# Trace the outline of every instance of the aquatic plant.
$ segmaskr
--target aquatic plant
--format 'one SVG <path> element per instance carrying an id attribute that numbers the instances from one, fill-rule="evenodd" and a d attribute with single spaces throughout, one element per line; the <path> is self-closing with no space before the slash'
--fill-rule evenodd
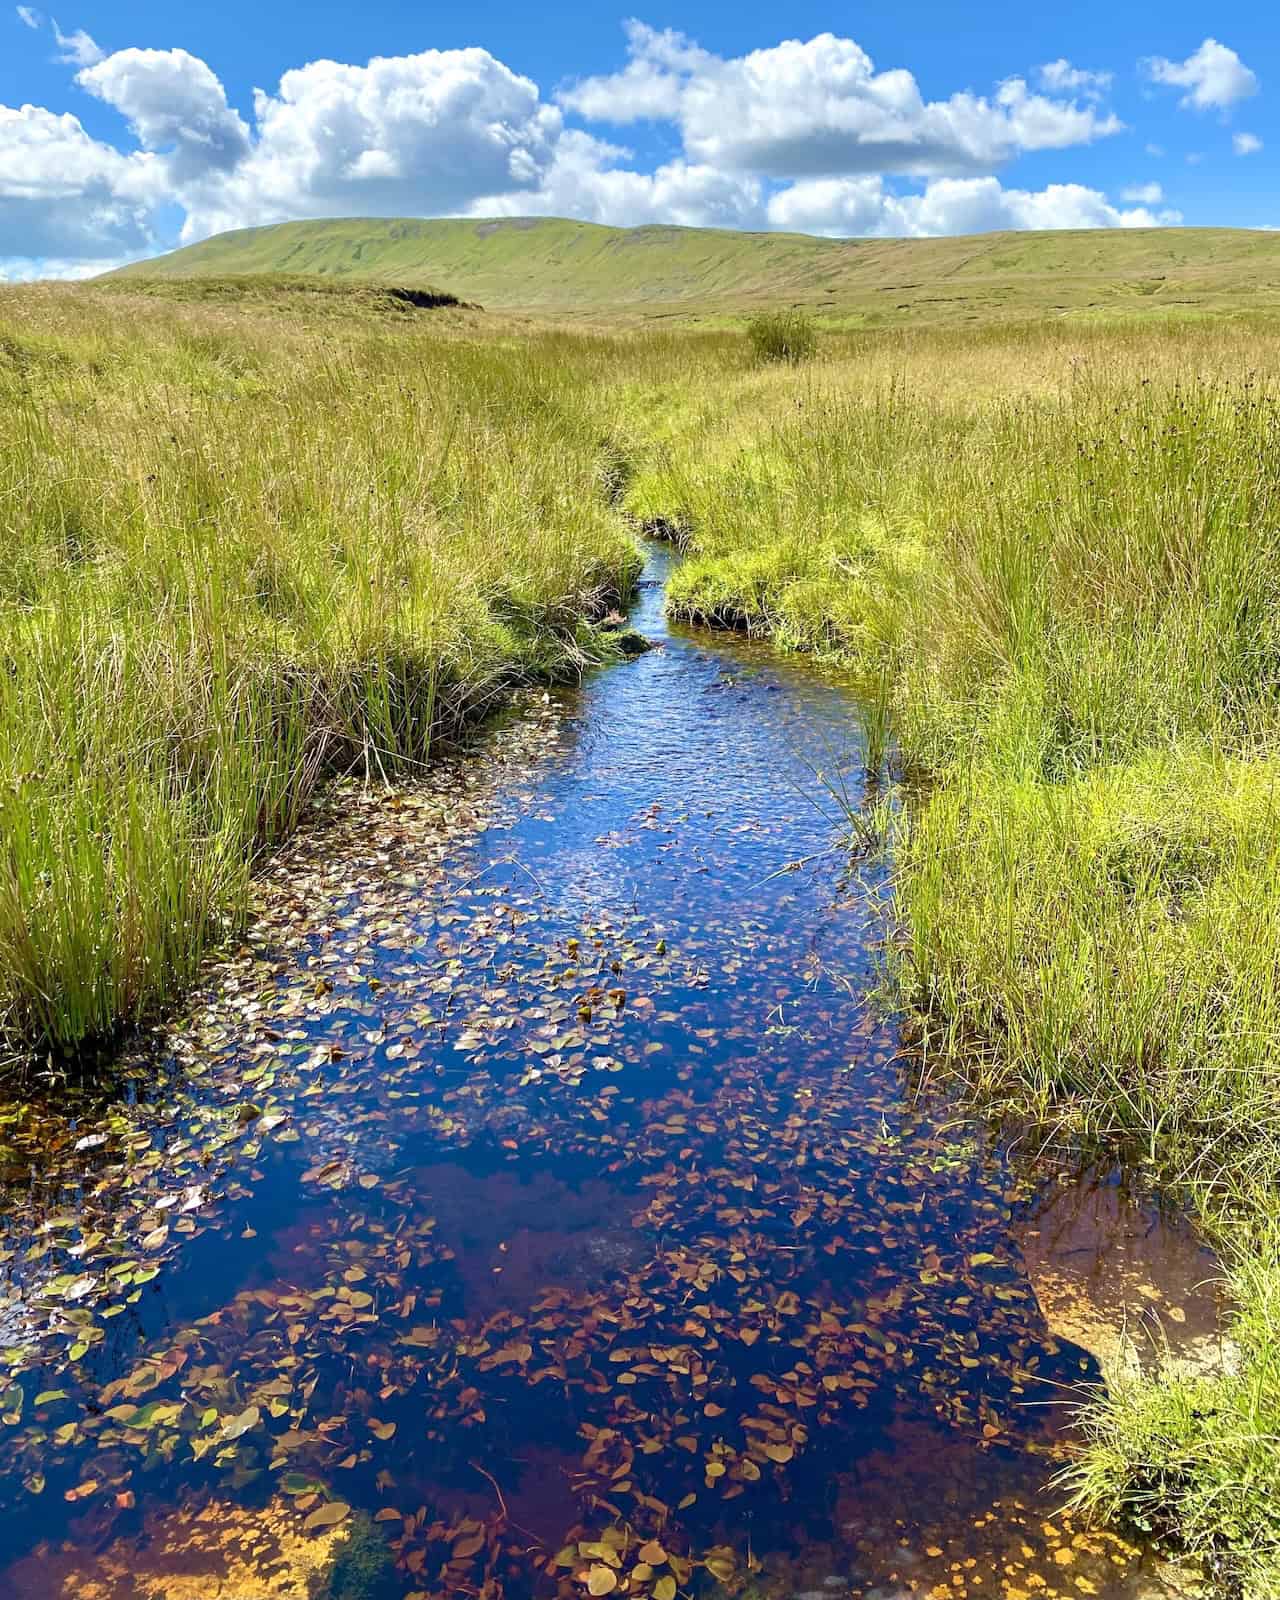
<path id="1" fill-rule="evenodd" d="M 393 1554 L 387 1542 L 369 1517 L 363 1514 L 351 1520 L 350 1530 L 336 1550 L 329 1571 L 312 1583 L 310 1600 L 393 1600 L 402 1592 L 403 1586 L 397 1578 Z"/>

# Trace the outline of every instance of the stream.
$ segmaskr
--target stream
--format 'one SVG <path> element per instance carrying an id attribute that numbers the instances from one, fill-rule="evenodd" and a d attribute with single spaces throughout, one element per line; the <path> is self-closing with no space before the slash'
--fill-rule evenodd
<path id="1" fill-rule="evenodd" d="M 298 1596 L 354 1521 L 395 1566 L 369 1596 L 712 1595 L 841 1600 L 1160 1599 L 1184 1582 L 1158 1550 L 1064 1516 L 1050 1481 L 1071 1450 L 1070 1403 L 1100 1377 L 1099 1356 L 1134 1361 L 1166 1338 L 1188 1353 L 1213 1347 L 1219 1316 L 1212 1261 L 1179 1222 L 1132 1198 L 1116 1176 L 1075 1174 L 995 1137 L 921 1078 L 877 992 L 885 935 L 883 862 L 850 858 L 838 793 L 863 797 L 856 694 L 839 676 L 740 638 L 669 626 L 662 616 L 668 551 L 654 548 L 631 623 L 659 646 L 570 690 L 532 694 L 417 783 L 387 792 L 340 787 L 258 881 L 252 926 L 176 1018 L 125 1052 L 109 1096 L 51 1083 L 46 1105 L 0 1107 L 0 1411 L 0 1596 L 14 1600 L 214 1600 Z"/>

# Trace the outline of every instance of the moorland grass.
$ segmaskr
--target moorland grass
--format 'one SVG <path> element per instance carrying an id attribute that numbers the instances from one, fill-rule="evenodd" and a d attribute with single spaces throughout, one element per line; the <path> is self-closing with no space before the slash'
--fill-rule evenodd
<path id="1" fill-rule="evenodd" d="M 74 1048 L 145 1016 L 189 982 L 209 944 L 236 923 L 256 853 L 293 829 L 316 783 L 335 769 L 380 776 L 424 760 L 435 737 L 485 707 L 509 684 L 571 673 L 606 647 L 586 624 L 625 593 L 639 566 L 633 543 L 601 494 L 602 423 L 582 398 L 605 355 L 599 345 L 454 337 L 438 322 L 412 329 L 371 316 L 340 327 L 287 320 L 267 308 L 232 314 L 90 291 L 15 290 L 0 298 L 0 778 L 0 1043 L 13 1056 L 32 1046 Z"/>
<path id="2" fill-rule="evenodd" d="M 963 237 L 850 239 L 653 224 L 627 229 L 553 217 L 316 219 L 235 230 L 122 269 L 119 276 L 188 279 L 278 273 L 320 275 L 347 283 L 442 284 L 489 309 L 523 310 L 600 323 L 608 328 L 653 317 L 711 318 L 737 329 L 743 312 L 798 309 L 821 318 L 824 325 L 884 329 L 950 324 L 972 329 L 1066 315 L 1167 318 L 1280 307 L 1280 239 L 1265 230 L 1154 228 L 997 233 Z"/>
<path id="3" fill-rule="evenodd" d="M 890 704 L 902 771 L 912 780 L 897 832 L 895 982 L 921 1022 L 926 1064 L 961 1078 L 980 1099 L 1091 1150 L 1118 1153 L 1189 1197 L 1221 1243 L 1235 1294 L 1238 1364 L 1229 1374 L 1116 1381 L 1087 1411 L 1088 1448 L 1071 1480 L 1085 1504 L 1178 1533 L 1193 1550 L 1221 1552 L 1251 1595 L 1280 1594 L 1280 1346 L 1276 1333 L 1280 1228 L 1280 393 L 1275 382 L 1280 336 L 1269 328 L 1067 330 L 1062 326 L 838 352 L 809 372 L 746 380 L 716 417 L 687 413 L 632 484 L 631 503 L 651 517 L 662 502 L 691 552 L 670 588 L 676 614 L 750 628 L 787 646 L 836 654 L 864 672 L 872 706 Z"/>

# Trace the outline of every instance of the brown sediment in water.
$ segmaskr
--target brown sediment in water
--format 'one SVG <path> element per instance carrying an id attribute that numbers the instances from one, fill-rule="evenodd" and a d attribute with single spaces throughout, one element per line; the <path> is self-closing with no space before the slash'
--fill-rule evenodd
<path id="1" fill-rule="evenodd" d="M 43 1548 L 9 1571 L 7 1593 L 25 1600 L 311 1600 L 314 1579 L 323 1574 L 346 1536 L 343 1528 L 304 1534 L 301 1515 L 284 1501 L 273 1501 L 259 1511 L 216 1498 L 199 1508 L 168 1511 L 148 1518 L 139 1537 L 116 1539 L 95 1555 L 78 1548 Z"/>
<path id="2" fill-rule="evenodd" d="M 1234 1360 L 1232 1343 L 1224 1332 L 1225 1296 L 1219 1264 L 1185 1220 L 1164 1213 L 1134 1197 L 1116 1182 L 1097 1179 L 1056 1187 L 1037 1205 L 1016 1235 L 1039 1306 L 1052 1333 L 1089 1351 L 1110 1379 L 1157 1370 L 1199 1372 L 1221 1370 Z"/>

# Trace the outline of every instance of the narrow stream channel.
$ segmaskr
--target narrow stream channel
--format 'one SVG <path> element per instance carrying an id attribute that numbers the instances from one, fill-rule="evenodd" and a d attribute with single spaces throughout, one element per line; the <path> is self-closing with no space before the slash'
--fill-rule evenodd
<path id="1" fill-rule="evenodd" d="M 345 790 L 264 875 L 252 931 L 178 1022 L 122 1062 L 118 1098 L 4 1114 L 0 1330 L 9 1369 L 0 1483 L 0 1597 L 107 1600 L 307 1594 L 286 1501 L 324 1532 L 364 1512 L 399 1561 L 391 1595 L 645 1594 L 738 1592 L 779 1597 L 1155 1597 L 1168 1591 L 1158 1554 L 1054 1514 L 1069 1399 L 1100 1375 L 1090 1330 L 1153 1306 L 1193 1340 L 1213 1337 L 1212 1265 L 1180 1228 L 1129 1202 L 1119 1186 L 1035 1170 L 945 1104 L 918 1093 L 894 1023 L 872 1003 L 884 869 L 847 861 L 832 780 L 861 781 L 855 699 L 841 679 L 735 638 L 668 628 L 662 616 L 666 551 L 654 551 L 633 622 L 661 647 L 521 709 L 415 786 L 387 796 Z"/>

